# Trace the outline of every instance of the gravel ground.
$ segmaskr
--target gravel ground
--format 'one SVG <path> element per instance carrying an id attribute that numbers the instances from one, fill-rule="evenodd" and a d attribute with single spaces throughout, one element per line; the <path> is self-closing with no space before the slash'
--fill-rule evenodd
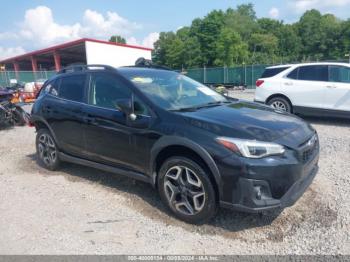
<path id="1" fill-rule="evenodd" d="M 257 215 L 239 213 L 227 210 L 221 210 L 216 219 L 207 225 L 199 226 L 188 225 L 173 218 L 165 211 L 156 193 L 149 185 L 126 178 L 92 169 L 66 163 L 61 170 L 56 172 L 50 172 L 37 165 L 34 145 L 35 129 L 27 127 L 19 127 L 0 131 L 0 254 L 350 254 L 350 129 L 350 121 L 307 118 L 319 132 L 321 145 L 320 170 L 312 185 L 298 202 L 292 207 L 279 212 Z M 252 100 L 253 92 L 234 92 L 234 96 Z"/>

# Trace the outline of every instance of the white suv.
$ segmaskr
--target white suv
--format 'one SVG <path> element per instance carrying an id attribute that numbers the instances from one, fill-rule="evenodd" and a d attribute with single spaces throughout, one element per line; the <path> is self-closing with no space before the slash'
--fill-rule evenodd
<path id="1" fill-rule="evenodd" d="M 255 101 L 267 104 L 277 109 L 289 112 L 310 115 L 318 115 L 329 116 L 346 117 L 350 118 L 350 64 L 340 63 L 310 63 L 308 64 L 299 64 L 275 66 L 267 68 L 260 79 L 256 81 Z"/>

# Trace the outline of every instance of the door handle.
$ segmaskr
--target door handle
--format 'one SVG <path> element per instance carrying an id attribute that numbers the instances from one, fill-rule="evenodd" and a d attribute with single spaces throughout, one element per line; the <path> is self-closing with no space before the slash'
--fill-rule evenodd
<path id="1" fill-rule="evenodd" d="M 328 85 L 325 87 L 333 89 L 337 87 L 334 85 Z"/>
<path id="2" fill-rule="evenodd" d="M 291 82 L 285 82 L 284 85 L 288 86 L 292 86 L 294 84 Z"/>

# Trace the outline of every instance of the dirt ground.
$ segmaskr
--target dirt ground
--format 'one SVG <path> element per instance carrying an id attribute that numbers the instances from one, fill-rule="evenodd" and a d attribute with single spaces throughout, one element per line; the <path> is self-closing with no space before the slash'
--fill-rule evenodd
<path id="1" fill-rule="evenodd" d="M 350 254 L 350 121 L 341 120 L 306 118 L 318 131 L 321 143 L 320 170 L 312 185 L 298 202 L 292 207 L 282 211 L 259 215 L 245 214 L 222 209 L 215 220 L 206 225 L 200 226 L 189 225 L 172 218 L 163 207 L 155 190 L 149 185 L 120 176 L 72 164 L 65 164 L 60 171 L 52 172 L 46 170 L 37 164 L 35 152 L 35 129 L 27 127 L 18 127 L 0 131 L 0 254 Z M 234 96 L 251 99 L 254 95 L 250 92 L 234 92 Z"/>

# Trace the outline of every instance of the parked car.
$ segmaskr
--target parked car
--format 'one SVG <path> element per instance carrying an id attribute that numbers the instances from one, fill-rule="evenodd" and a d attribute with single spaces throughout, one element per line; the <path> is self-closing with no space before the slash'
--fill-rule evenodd
<path id="1" fill-rule="evenodd" d="M 203 223 L 214 216 L 219 206 L 247 212 L 261 212 L 267 210 L 291 206 L 299 198 L 312 182 L 318 170 L 319 147 L 318 136 L 313 127 L 296 116 L 279 111 L 267 106 L 226 97 L 203 85 L 179 73 L 150 66 L 118 68 L 94 65 L 75 67 L 64 70 L 45 83 L 32 109 L 31 122 L 37 129 L 36 145 L 38 158 L 45 167 L 51 170 L 57 169 L 61 161 L 67 161 L 135 178 L 149 183 L 157 189 L 163 202 L 176 217 L 190 223 Z"/>
<path id="2" fill-rule="evenodd" d="M 260 79 L 256 81 L 256 86 L 255 101 L 268 104 L 277 109 L 284 111 L 309 115 L 343 117 L 350 118 L 350 64 L 340 63 L 311 63 L 305 64 L 285 65 L 269 67 L 267 68 Z"/>

